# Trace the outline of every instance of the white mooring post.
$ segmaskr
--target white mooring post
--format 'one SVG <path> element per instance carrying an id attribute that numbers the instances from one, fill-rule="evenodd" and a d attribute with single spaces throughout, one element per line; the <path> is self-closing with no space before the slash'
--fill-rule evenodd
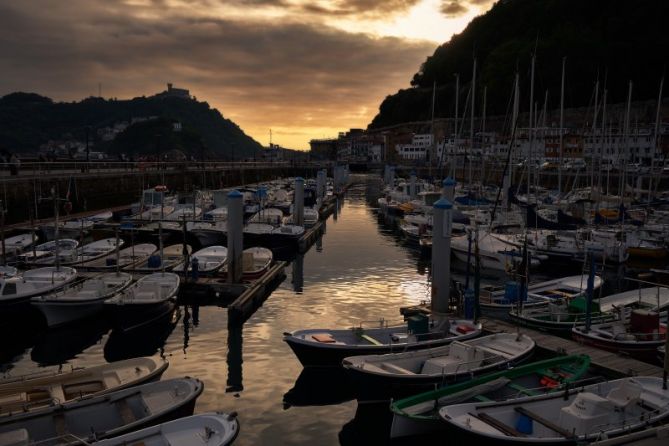
<path id="1" fill-rule="evenodd" d="M 243 196 L 238 190 L 234 190 L 228 193 L 227 198 L 228 215 L 227 222 L 228 267 L 228 272 L 227 283 L 240 283 L 243 271 L 242 259 L 243 247 Z"/>
<path id="2" fill-rule="evenodd" d="M 416 198 L 416 186 L 417 188 L 416 181 L 416 176 L 415 172 L 412 172 L 410 176 L 409 193 L 410 197 L 412 200 Z"/>
<path id="3" fill-rule="evenodd" d="M 432 311 L 435 315 L 444 314 L 448 313 L 449 308 L 450 288 L 450 267 L 451 245 L 452 213 L 452 203 L 444 197 L 433 204 L 434 212 L 434 221 L 432 241 L 432 297 L 431 301 Z"/>
<path id="4" fill-rule="evenodd" d="M 453 203 L 455 191 L 456 181 L 450 176 L 443 180 L 442 187 L 443 185 L 442 192 L 442 198 L 446 198 L 449 202 Z"/>
<path id="5" fill-rule="evenodd" d="M 389 178 L 388 185 L 391 189 L 394 188 L 395 176 L 395 167 L 393 166 L 392 165 L 389 169 Z"/>
<path id="6" fill-rule="evenodd" d="M 298 176 L 295 180 L 293 219 L 294 224 L 298 226 L 304 226 L 304 179 Z"/>
<path id="7" fill-rule="evenodd" d="M 325 184 L 325 175 L 323 170 L 319 170 L 317 173 L 316 184 L 316 190 L 317 202 L 319 209 L 323 202 Z"/>

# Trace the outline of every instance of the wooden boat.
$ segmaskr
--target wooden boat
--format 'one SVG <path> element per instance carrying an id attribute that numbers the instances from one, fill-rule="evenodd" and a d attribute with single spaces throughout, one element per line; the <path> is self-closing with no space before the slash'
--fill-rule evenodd
<path id="1" fill-rule="evenodd" d="M 558 333 L 570 333 L 573 327 L 585 325 L 586 320 L 585 297 L 578 297 L 569 302 L 561 301 L 552 302 L 539 307 L 514 309 L 509 312 L 510 319 L 516 324 L 544 331 L 550 331 Z M 620 319 L 620 314 L 616 312 L 602 312 L 597 301 L 592 301 L 591 324 L 607 323 Z"/>
<path id="2" fill-rule="evenodd" d="M 91 367 L 43 372 L 20 376 L 0 379 L 0 416 L 13 412 L 37 411 L 57 402 L 61 404 L 75 399 L 105 394 L 159 379 L 169 364 L 166 360 L 156 357 L 140 357 Z"/>
<path id="3" fill-rule="evenodd" d="M 388 326 L 383 320 L 378 328 L 353 327 L 346 329 L 306 329 L 284 334 L 284 339 L 304 366 L 340 366 L 344 358 L 356 355 L 375 355 L 403 351 L 409 351 L 441 346 L 456 340 L 463 340 L 477 337 L 481 332 L 481 325 L 467 320 L 438 319 L 430 320 L 426 317 L 416 315 L 408 320 L 413 325 L 410 333 L 408 325 Z"/>
<path id="4" fill-rule="evenodd" d="M 96 442 L 96 446 L 119 446 L 152 444 L 178 446 L 192 446 L 194 442 L 204 444 L 208 446 L 224 446 L 233 443 L 239 432 L 239 423 L 235 413 L 227 414 L 219 412 L 200 414 L 182 418 L 116 437 Z"/>
<path id="5" fill-rule="evenodd" d="M 219 270 L 227 262 L 227 248 L 223 246 L 211 246 L 202 249 L 194 253 L 190 258 L 190 264 L 187 268 L 183 263 L 174 268 L 173 271 L 178 272 L 183 272 L 184 270 L 191 271 L 193 267 L 193 262 L 197 260 L 198 266 L 198 271 L 202 273 L 212 273 Z"/>
<path id="6" fill-rule="evenodd" d="M 635 431 L 666 420 L 669 416 L 669 390 L 663 388 L 663 379 L 654 377 L 630 377 L 596 384 L 572 390 L 544 395 L 524 397 L 500 402 L 480 402 L 452 405 L 440 409 L 440 416 L 448 426 L 477 444 L 549 444 L 574 445 L 607 438 L 612 438 Z"/>
<path id="7" fill-rule="evenodd" d="M 77 278 L 77 270 L 70 267 L 44 267 L 26 271 L 12 277 L 4 278 L 0 277 L 0 308 L 7 308 L 11 306 L 28 303 L 31 297 L 42 294 L 51 292 L 63 287 Z"/>
<path id="8" fill-rule="evenodd" d="M 448 345 L 415 351 L 377 355 L 364 355 L 345 358 L 342 364 L 357 389 L 358 399 L 378 399 L 409 395 L 432 388 L 436 385 L 446 385 L 469 377 L 505 367 L 522 360 L 530 354 L 535 346 L 535 341 L 526 335 L 499 333 L 491 335 L 463 341 L 454 341 Z"/>
<path id="9" fill-rule="evenodd" d="M 501 401 L 521 395 L 537 395 L 562 390 L 565 386 L 581 379 L 587 373 L 590 363 L 590 357 L 586 355 L 574 355 L 553 358 L 521 365 L 510 369 L 485 374 L 473 379 L 441 387 L 437 389 L 392 402 L 390 408 L 393 413 L 393 421 L 391 427 L 391 438 L 397 438 L 444 430 L 446 426 L 439 418 L 439 409 L 448 405 L 472 401 Z"/>
<path id="10" fill-rule="evenodd" d="M 600 310 L 607 312 L 626 307 L 634 306 L 640 308 L 648 308 L 652 309 L 663 310 L 669 307 L 669 288 L 661 287 L 647 287 L 627 291 L 608 296 L 599 300 Z"/>
<path id="11" fill-rule="evenodd" d="M 166 247 L 163 250 L 161 259 L 159 251 L 151 255 L 145 260 L 124 268 L 125 271 L 144 272 L 155 272 L 163 270 L 168 270 L 184 263 L 183 244 L 174 244 Z M 192 249 L 190 245 L 187 245 L 186 248 L 189 254 L 191 253 Z"/>
<path id="12" fill-rule="evenodd" d="M 658 347 L 664 345 L 667 334 L 667 323 L 660 323 L 660 315 L 656 311 L 640 309 L 633 309 L 629 319 L 591 325 L 589 328 L 582 326 L 572 328 L 572 337 L 578 342 L 594 346 L 604 350 L 625 354 L 634 357 L 651 361 L 655 359 Z"/>
<path id="13" fill-rule="evenodd" d="M 172 273 L 160 273 L 147 274 L 129 287 L 105 301 L 105 306 L 113 312 L 120 328 L 125 331 L 140 327 L 162 317 L 173 309 L 180 282 L 179 275 Z"/>
<path id="14" fill-rule="evenodd" d="M 480 305 L 483 312 L 487 315 L 492 315 L 498 317 L 506 317 L 511 309 L 517 306 L 519 297 L 523 300 L 523 307 L 528 308 L 540 307 L 556 299 L 570 300 L 585 295 L 588 277 L 587 275 L 574 275 L 528 285 L 526 296 L 520 296 L 520 285 L 516 282 L 507 282 L 504 288 L 492 288 L 482 289 L 480 295 Z M 594 290 L 599 289 L 604 281 L 599 275 L 594 277 Z"/>
<path id="15" fill-rule="evenodd" d="M 83 281 L 60 292 L 40 295 L 32 298 L 31 302 L 44 316 L 49 327 L 53 327 L 90 317 L 103 311 L 105 300 L 126 288 L 132 282 L 132 274 L 120 273 L 106 273 Z"/>
<path id="16" fill-rule="evenodd" d="M 11 237 L 5 239 L 4 244 L 5 251 L 8 256 L 15 256 L 22 252 L 29 247 L 34 243 L 38 242 L 39 236 L 28 233 L 26 234 L 22 234 Z M 0 255 L 3 255 L 2 245 L 0 245 Z"/>
<path id="17" fill-rule="evenodd" d="M 157 251 L 157 247 L 153 244 L 147 243 L 142 244 L 137 244 L 121 250 L 117 253 L 112 253 L 102 257 L 82 263 L 78 267 L 89 270 L 96 270 L 103 271 L 116 269 L 118 268 L 123 269 L 147 260 L 153 254 Z"/>
<path id="18" fill-rule="evenodd" d="M 242 254 L 243 274 L 243 280 L 252 280 L 261 277 L 269 268 L 273 260 L 273 254 L 271 250 L 263 247 L 252 247 L 244 250 Z"/>
<path id="19" fill-rule="evenodd" d="M 182 378 L 154 382 L 113 392 L 108 394 L 77 399 L 64 403 L 60 403 L 38 410 L 12 414 L 0 418 L 0 434 L 6 436 L 24 434 L 29 442 L 41 442 L 52 439 L 48 444 L 62 444 L 54 439 L 61 436 L 66 444 L 77 444 L 73 437 L 90 442 L 113 437 L 177 418 L 192 415 L 195 403 L 204 388 L 202 382 L 192 378 Z"/>

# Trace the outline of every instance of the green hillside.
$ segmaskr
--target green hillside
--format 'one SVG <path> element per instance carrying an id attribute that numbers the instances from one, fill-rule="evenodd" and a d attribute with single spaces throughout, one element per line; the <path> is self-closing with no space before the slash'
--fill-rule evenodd
<path id="1" fill-rule="evenodd" d="M 559 108 L 562 57 L 567 57 L 565 107 L 586 106 L 592 102 L 594 87 L 597 78 L 608 87 L 608 103 L 626 101 L 629 80 L 634 81 L 633 100 L 650 99 L 657 96 L 659 82 L 669 58 L 669 34 L 664 29 L 669 18 L 669 0 L 502 0 L 488 12 L 472 20 L 465 30 L 438 48 L 422 65 L 411 81 L 411 88 L 401 90 L 385 99 L 369 127 L 373 128 L 430 118 L 433 83 L 437 84 L 436 117 L 453 117 L 455 97 L 455 72 L 460 74 L 460 104 L 464 104 L 472 75 L 473 55 L 478 59 L 476 106 L 479 111 L 482 107 L 482 87 L 487 85 L 487 111 L 489 115 L 505 113 L 510 98 L 515 70 L 519 71 L 521 82 L 521 110 L 529 109 L 529 83 L 531 54 L 536 51 L 535 97 L 543 107 L 544 92 L 548 90 L 548 108 Z"/>
<path id="2" fill-rule="evenodd" d="M 218 110 L 211 108 L 207 103 L 175 97 L 140 97 L 129 100 L 107 100 L 100 98 L 90 98 L 77 102 L 54 102 L 50 99 L 31 93 L 13 93 L 0 98 L 0 148 L 12 152 L 37 152 L 40 145 L 52 140 L 72 140 L 85 141 L 87 130 L 95 150 L 112 154 L 123 153 L 130 155 L 154 154 L 157 148 L 163 151 L 176 149 L 199 158 L 203 155 L 218 158 L 240 158 L 252 156 L 261 149 L 260 144 L 246 134 L 233 122 L 223 117 Z M 98 130 L 123 122 L 132 122 L 133 118 L 142 118 L 153 117 L 152 121 L 137 122 L 118 135 L 114 141 L 106 142 L 99 137 Z M 172 132 L 172 122 L 181 122 L 182 132 Z"/>

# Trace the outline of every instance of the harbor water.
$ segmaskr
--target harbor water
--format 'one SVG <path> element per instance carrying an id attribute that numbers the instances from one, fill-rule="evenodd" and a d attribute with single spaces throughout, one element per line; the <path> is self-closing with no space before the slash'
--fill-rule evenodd
<path id="1" fill-rule="evenodd" d="M 351 327 L 359 324 L 372 325 L 380 319 L 401 322 L 399 307 L 418 304 L 429 298 L 429 259 L 421 256 L 417 248 L 410 247 L 379 215 L 375 205 L 381 186 L 379 178 L 358 177 L 357 182 L 339 203 L 336 213 L 327 220 L 325 235 L 305 254 L 292 258 L 286 270 L 286 278 L 256 312 L 242 325 L 229 327 L 226 307 L 214 305 L 181 304 L 171 316 L 138 332 L 117 333 L 105 318 L 48 331 L 37 322 L 7 328 L 10 321 L 3 321 L 0 371 L 14 375 L 31 372 L 42 366 L 88 366 L 137 356 L 160 355 L 171 363 L 162 378 L 190 376 L 203 380 L 205 390 L 197 402 L 195 413 L 210 411 L 238 412 L 241 428 L 237 445 L 380 444 L 387 442 L 389 413 L 386 405 L 358 405 L 343 375 L 335 371 L 305 370 L 284 341 L 282 333 L 303 328 L 330 327 Z M 505 278 L 491 276 L 486 281 L 501 283 Z M 576 264 L 572 271 L 560 270 L 561 275 L 580 272 Z M 620 272 L 610 272 L 611 277 L 619 277 Z"/>

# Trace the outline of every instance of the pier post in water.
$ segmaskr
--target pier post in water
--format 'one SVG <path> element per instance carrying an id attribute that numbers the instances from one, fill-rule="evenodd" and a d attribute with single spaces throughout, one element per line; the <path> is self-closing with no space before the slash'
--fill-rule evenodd
<path id="1" fill-rule="evenodd" d="M 416 186 L 417 188 L 416 181 L 417 181 L 415 172 L 412 172 L 410 176 L 409 193 L 411 201 L 412 200 L 416 198 Z"/>
<path id="2" fill-rule="evenodd" d="M 325 194 L 325 182 L 326 176 L 324 170 L 320 170 L 317 172 L 316 185 L 316 190 L 318 206 L 320 207 L 323 202 L 323 198 Z"/>
<path id="3" fill-rule="evenodd" d="M 295 180 L 294 202 L 293 217 L 293 223 L 298 226 L 304 226 L 304 179 L 298 176 Z"/>
<path id="4" fill-rule="evenodd" d="M 442 198 L 446 198 L 449 202 L 454 203 L 454 198 L 456 181 L 450 176 L 443 180 L 442 185 L 443 186 L 442 191 Z"/>
<path id="5" fill-rule="evenodd" d="M 432 311 L 435 315 L 446 314 L 449 309 L 450 287 L 450 267 L 451 245 L 452 211 L 452 203 L 444 197 L 433 204 L 434 212 L 434 222 L 432 240 L 432 286 L 431 301 Z"/>
<path id="6" fill-rule="evenodd" d="M 243 271 L 242 266 L 243 240 L 243 196 L 238 190 L 232 190 L 227 196 L 228 215 L 227 222 L 228 265 L 228 275 L 227 279 L 228 283 L 240 283 Z"/>
<path id="7" fill-rule="evenodd" d="M 389 176 L 388 185 L 392 190 L 394 186 L 395 176 L 395 168 L 394 166 L 390 166 L 389 171 Z"/>

